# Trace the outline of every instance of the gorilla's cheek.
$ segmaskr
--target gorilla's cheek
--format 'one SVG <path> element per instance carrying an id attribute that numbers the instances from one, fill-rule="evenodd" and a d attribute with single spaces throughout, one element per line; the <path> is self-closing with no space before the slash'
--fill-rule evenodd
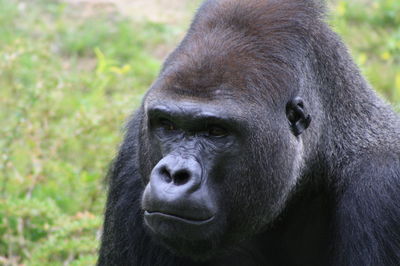
<path id="1" fill-rule="evenodd" d="M 232 195 L 231 202 L 226 204 L 226 206 L 234 206 L 230 213 L 228 221 L 232 222 L 232 226 L 241 231 L 245 228 L 253 233 L 260 230 L 270 223 L 282 212 L 291 192 L 296 185 L 300 169 L 302 154 L 302 147 L 290 142 L 290 138 L 280 138 L 268 147 L 264 148 L 256 143 L 252 143 L 247 151 L 242 153 L 242 157 L 239 162 L 235 163 L 235 167 L 230 169 L 233 174 L 222 193 L 226 195 Z M 241 168 L 240 165 L 247 165 L 247 168 Z"/>

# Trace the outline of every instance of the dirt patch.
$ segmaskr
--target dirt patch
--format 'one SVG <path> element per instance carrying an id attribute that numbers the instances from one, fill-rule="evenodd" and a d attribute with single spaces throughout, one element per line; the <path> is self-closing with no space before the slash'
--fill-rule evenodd
<path id="1" fill-rule="evenodd" d="M 199 0 L 65 0 L 63 1 L 83 9 L 94 12 L 99 9 L 110 9 L 116 10 L 120 13 L 138 20 L 145 19 L 156 22 L 179 25 L 186 24 L 189 22 L 194 10 L 199 3 Z"/>

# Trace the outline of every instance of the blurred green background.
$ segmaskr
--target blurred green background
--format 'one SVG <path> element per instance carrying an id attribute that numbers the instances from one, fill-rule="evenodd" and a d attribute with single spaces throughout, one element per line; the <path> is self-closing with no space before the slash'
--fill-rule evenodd
<path id="1" fill-rule="evenodd" d="M 182 37 L 199 1 L 181 0 L 25 0 L 0 0 L 0 265 L 95 265 L 106 192 L 103 178 L 120 142 L 125 119 L 140 102 L 143 94 L 157 74 L 163 59 Z M 350 47 L 351 52 L 367 78 L 382 96 L 400 110 L 400 0 L 343 0 L 329 2 L 331 12 L 328 18 L 329 22 Z"/>

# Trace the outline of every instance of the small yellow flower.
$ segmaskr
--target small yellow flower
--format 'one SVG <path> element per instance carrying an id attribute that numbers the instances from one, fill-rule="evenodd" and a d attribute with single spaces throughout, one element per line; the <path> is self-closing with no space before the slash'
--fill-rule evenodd
<path id="1" fill-rule="evenodd" d="M 391 56 L 390 52 L 386 51 L 384 52 L 380 55 L 381 59 L 385 60 L 386 61 L 390 59 L 391 57 Z"/>
<path id="2" fill-rule="evenodd" d="M 364 65 L 366 63 L 367 59 L 367 55 L 365 53 L 361 53 L 358 57 L 358 61 L 360 65 Z"/>

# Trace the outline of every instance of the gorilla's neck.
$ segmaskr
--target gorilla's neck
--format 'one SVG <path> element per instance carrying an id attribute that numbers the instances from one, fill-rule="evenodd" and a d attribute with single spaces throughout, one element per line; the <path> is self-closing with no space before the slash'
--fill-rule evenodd
<path id="1" fill-rule="evenodd" d="M 328 240 L 332 231 L 329 224 L 332 220 L 332 199 L 323 186 L 318 188 L 302 190 L 291 199 L 287 208 L 275 225 L 263 235 L 259 236 L 261 241 L 268 239 L 266 248 L 264 252 L 276 260 L 276 265 L 324 265 L 324 261 L 328 254 L 329 247 Z"/>
<path id="2" fill-rule="evenodd" d="M 302 191 L 298 195 L 294 195 L 287 208 L 274 225 L 264 232 L 256 236 L 252 239 L 243 242 L 239 245 L 226 257 L 221 258 L 211 265 L 228 265 L 232 266 L 236 265 L 257 266 L 265 265 L 261 262 L 269 261 L 270 265 L 326 265 L 329 249 L 329 241 L 332 231 L 330 227 L 332 206 L 331 199 L 322 187 L 320 191 L 314 190 Z"/>

